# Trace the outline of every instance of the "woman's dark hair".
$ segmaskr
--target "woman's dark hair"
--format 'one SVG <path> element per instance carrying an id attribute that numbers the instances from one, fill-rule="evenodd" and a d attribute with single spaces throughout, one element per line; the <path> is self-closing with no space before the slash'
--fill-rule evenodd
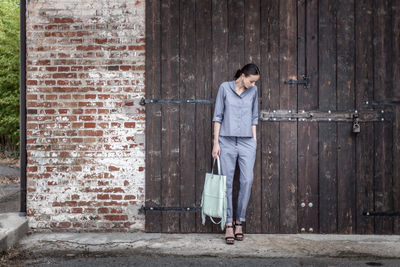
<path id="1" fill-rule="evenodd" d="M 260 73 L 259 69 L 257 65 L 253 63 L 248 63 L 250 64 L 247 64 L 240 69 L 237 70 L 235 76 L 234 74 L 234 78 L 235 80 L 239 78 L 242 73 L 244 73 L 246 77 L 250 75 L 260 75 Z"/>

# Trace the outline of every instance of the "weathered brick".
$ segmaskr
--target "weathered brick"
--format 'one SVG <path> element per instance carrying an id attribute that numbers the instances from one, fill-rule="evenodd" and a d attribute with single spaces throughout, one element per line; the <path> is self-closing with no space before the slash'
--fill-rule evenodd
<path id="1" fill-rule="evenodd" d="M 127 215 L 106 215 L 103 217 L 107 220 L 114 221 L 123 221 L 128 219 Z"/>
<path id="2" fill-rule="evenodd" d="M 145 121 L 144 109 L 135 98 L 145 97 L 144 79 L 145 32 L 145 0 L 140 0 L 131 5 L 127 5 L 125 0 L 108 0 L 100 5 L 95 1 L 61 0 L 59 1 L 27 1 L 28 16 L 27 21 L 27 103 L 27 163 L 27 198 L 29 225 L 33 228 L 51 228 L 55 231 L 132 231 L 144 229 L 144 215 L 130 212 L 132 205 L 140 207 L 144 200 L 142 186 L 144 182 L 144 151 L 143 136 Z M 127 114 L 123 109 L 126 105 L 128 99 L 135 114 Z"/>

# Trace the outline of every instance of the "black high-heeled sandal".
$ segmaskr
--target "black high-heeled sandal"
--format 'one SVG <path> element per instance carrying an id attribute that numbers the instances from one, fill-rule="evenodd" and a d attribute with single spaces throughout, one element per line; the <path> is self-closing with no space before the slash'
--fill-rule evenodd
<path id="1" fill-rule="evenodd" d="M 235 221 L 235 229 L 237 225 L 238 226 L 241 226 L 242 228 L 242 233 L 235 233 L 234 236 L 235 234 L 235 239 L 239 241 L 242 241 L 244 239 L 243 228 L 243 223 L 236 223 Z"/>
<path id="2" fill-rule="evenodd" d="M 225 237 L 226 244 L 230 244 L 230 245 L 234 244 L 235 238 L 234 236 L 229 236 Z M 234 226 L 232 225 L 228 225 L 224 227 L 228 228 L 234 228 Z"/>

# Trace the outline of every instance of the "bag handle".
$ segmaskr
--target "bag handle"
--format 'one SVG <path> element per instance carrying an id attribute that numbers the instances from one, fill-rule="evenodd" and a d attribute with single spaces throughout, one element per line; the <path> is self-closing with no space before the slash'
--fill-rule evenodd
<path id="1" fill-rule="evenodd" d="M 212 168 L 211 173 L 215 173 L 214 172 L 215 161 L 217 160 L 218 174 L 219 175 L 221 175 L 221 172 L 220 159 L 218 155 L 217 156 L 215 159 L 214 157 L 213 164 Z"/>

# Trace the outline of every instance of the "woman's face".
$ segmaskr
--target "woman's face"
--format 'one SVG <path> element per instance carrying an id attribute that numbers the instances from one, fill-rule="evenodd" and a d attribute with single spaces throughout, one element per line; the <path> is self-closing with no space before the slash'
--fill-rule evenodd
<path id="1" fill-rule="evenodd" d="M 246 77 L 245 74 L 242 73 L 242 75 L 243 83 L 246 89 L 247 89 L 255 85 L 255 83 L 260 77 L 260 75 L 251 75 L 250 73 L 250 75 Z"/>

